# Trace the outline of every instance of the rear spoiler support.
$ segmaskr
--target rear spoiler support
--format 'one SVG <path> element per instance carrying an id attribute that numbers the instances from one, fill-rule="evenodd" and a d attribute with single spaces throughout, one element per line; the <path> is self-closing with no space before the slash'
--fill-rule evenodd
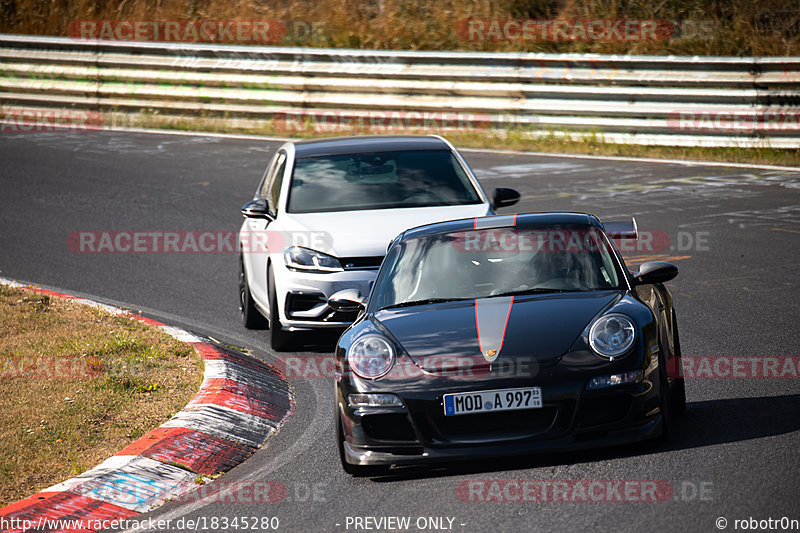
<path id="1" fill-rule="evenodd" d="M 638 226 L 635 217 L 631 217 L 631 221 L 611 222 L 604 222 L 603 225 L 605 231 L 611 239 L 638 239 Z"/>

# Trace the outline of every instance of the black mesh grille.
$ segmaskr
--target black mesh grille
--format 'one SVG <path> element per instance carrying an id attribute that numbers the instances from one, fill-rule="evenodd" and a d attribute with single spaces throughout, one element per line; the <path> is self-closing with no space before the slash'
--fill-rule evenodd
<path id="1" fill-rule="evenodd" d="M 290 313 L 296 311 L 306 311 L 311 309 L 320 304 L 325 302 L 324 294 L 319 293 L 287 293 L 287 308 Z"/>
<path id="2" fill-rule="evenodd" d="M 340 261 L 345 270 L 373 269 L 377 269 L 380 265 L 383 259 L 383 256 L 369 256 L 365 257 L 358 257 L 340 258 Z"/>
<path id="3" fill-rule="evenodd" d="M 631 404 L 631 398 L 626 395 L 613 395 L 615 396 L 598 397 L 594 397 L 589 401 L 582 402 L 578 414 L 578 418 L 577 422 L 580 427 L 594 426 L 614 422 L 623 419 L 628 414 Z"/>
<path id="4" fill-rule="evenodd" d="M 465 415 L 447 416 L 442 415 L 430 417 L 435 432 L 439 438 L 446 441 L 493 440 L 500 440 L 520 438 L 542 434 L 552 427 L 559 410 L 555 407 L 544 407 L 540 409 L 534 409 Z"/>
<path id="5" fill-rule="evenodd" d="M 405 413 L 397 413 L 395 414 L 381 414 L 367 415 L 363 416 L 361 422 L 364 432 L 371 438 L 376 440 L 395 441 L 416 441 L 416 437 Z"/>

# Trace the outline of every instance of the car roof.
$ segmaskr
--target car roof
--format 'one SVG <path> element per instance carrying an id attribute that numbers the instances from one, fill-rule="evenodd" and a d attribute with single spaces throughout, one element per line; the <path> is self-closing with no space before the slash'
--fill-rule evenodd
<path id="1" fill-rule="evenodd" d="M 570 224 L 596 227 L 602 230 L 602 225 L 598 218 L 592 214 L 576 212 L 540 212 L 538 213 L 526 213 L 462 219 L 435 223 L 412 228 L 403 233 L 402 240 L 462 231 L 515 227 L 559 225 Z"/>
<path id="2" fill-rule="evenodd" d="M 314 156 L 395 151 L 416 151 L 449 150 L 450 148 L 447 142 L 437 136 L 411 135 L 375 135 L 371 136 L 352 136 L 293 141 L 296 158 Z"/>

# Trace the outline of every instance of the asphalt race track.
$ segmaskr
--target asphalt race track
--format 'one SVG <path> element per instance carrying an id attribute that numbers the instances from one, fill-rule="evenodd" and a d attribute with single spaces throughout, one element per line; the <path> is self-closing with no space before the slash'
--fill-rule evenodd
<path id="1" fill-rule="evenodd" d="M 1 133 L 0 275 L 136 309 L 161 320 L 248 350 L 259 359 L 272 363 L 279 357 L 311 362 L 289 376 L 296 395 L 296 411 L 268 446 L 216 482 L 233 484 L 227 501 L 170 503 L 144 517 L 173 520 L 170 531 L 180 531 L 178 519 L 202 519 L 195 529 L 224 530 L 211 519 L 260 516 L 280 518 L 279 531 L 385 531 L 389 522 L 363 521 L 367 518 L 409 517 L 409 531 L 717 531 L 722 516 L 731 531 L 736 519 L 800 519 L 798 488 L 800 436 L 800 376 L 756 378 L 706 377 L 687 379 L 688 412 L 678 420 L 673 442 L 565 455 L 530 456 L 512 460 L 459 464 L 445 468 L 405 470 L 385 479 L 351 478 L 342 471 L 334 445 L 332 379 L 319 376 L 317 363 L 328 354 L 336 336 L 314 336 L 301 352 L 276 355 L 267 348 L 268 332 L 246 331 L 240 324 L 237 308 L 237 255 L 233 253 L 81 253 L 68 247 L 69 235 L 84 231 L 237 231 L 241 221 L 239 207 L 250 198 L 267 162 L 279 142 L 215 137 L 115 132 L 57 132 Z M 670 258 L 682 271 L 671 285 L 678 315 L 684 356 L 800 357 L 800 294 L 797 269 L 800 238 L 800 171 L 465 151 L 465 155 L 488 191 L 497 186 L 515 187 L 524 195 L 520 205 L 502 211 L 586 210 L 608 220 L 636 215 L 640 229 L 653 235 L 651 248 L 628 254 L 633 259 Z M 648 480 L 673 488 L 657 501 L 620 501 L 612 495 L 593 502 L 575 495 L 538 501 L 496 501 L 521 497 L 519 489 L 491 498 L 490 483 L 470 485 L 475 480 L 500 480 L 505 487 L 521 487 L 507 481 L 566 482 L 599 480 L 603 485 Z M 267 504 L 241 488 L 269 481 L 285 485 L 284 500 Z"/>

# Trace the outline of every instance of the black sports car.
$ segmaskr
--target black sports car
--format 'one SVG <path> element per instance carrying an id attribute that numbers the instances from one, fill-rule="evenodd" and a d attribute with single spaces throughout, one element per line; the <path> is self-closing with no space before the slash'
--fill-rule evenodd
<path id="1" fill-rule="evenodd" d="M 406 230 L 390 246 L 368 299 L 349 289 L 331 296 L 328 304 L 336 310 L 362 310 L 356 322 L 342 334 L 336 349 L 336 428 L 342 465 L 351 474 L 371 474 L 390 465 L 563 450 L 633 442 L 669 434 L 671 413 L 685 409 L 684 381 L 675 360 L 680 354 L 677 326 L 670 293 L 663 283 L 677 276 L 676 266 L 662 262 L 644 263 L 637 274 L 630 274 L 612 238 L 636 238 L 636 221 L 603 225 L 595 216 L 581 213 L 535 213 L 449 221 Z"/>

